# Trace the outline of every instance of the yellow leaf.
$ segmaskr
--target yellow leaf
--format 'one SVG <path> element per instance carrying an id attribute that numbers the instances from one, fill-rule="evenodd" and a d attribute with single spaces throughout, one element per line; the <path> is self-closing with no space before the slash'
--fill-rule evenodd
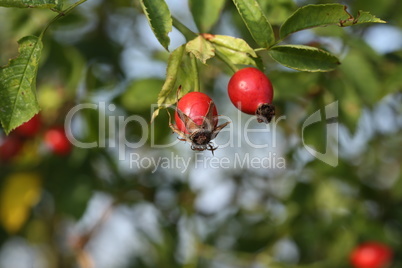
<path id="1" fill-rule="evenodd" d="M 27 219 L 31 208 L 38 202 L 40 197 L 41 183 L 39 175 L 34 173 L 15 173 L 6 178 L 2 187 L 0 197 L 0 221 L 4 228 L 10 233 L 15 233 L 20 229 Z"/>

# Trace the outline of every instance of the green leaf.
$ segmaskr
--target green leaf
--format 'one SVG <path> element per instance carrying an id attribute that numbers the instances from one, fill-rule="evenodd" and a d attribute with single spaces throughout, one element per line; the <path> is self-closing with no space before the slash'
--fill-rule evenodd
<path id="1" fill-rule="evenodd" d="M 209 32 L 213 26 L 217 22 L 219 18 L 225 3 L 225 0 L 189 0 L 189 6 L 195 22 L 200 32 L 205 33 Z"/>
<path id="2" fill-rule="evenodd" d="M 355 20 L 354 19 L 353 24 L 373 23 L 386 23 L 386 21 L 382 20 L 381 19 L 376 17 L 368 12 L 363 11 L 359 11 L 357 16 Z"/>
<path id="3" fill-rule="evenodd" d="M 156 37 L 163 47 L 167 50 L 170 43 L 170 39 L 168 33 L 172 31 L 172 20 L 169 8 L 168 7 L 164 0 L 141 0 L 141 5 L 151 27 Z"/>
<path id="4" fill-rule="evenodd" d="M 7 134 L 12 130 L 33 117 L 40 110 L 36 96 L 36 74 L 43 45 L 40 39 L 35 36 L 26 36 L 18 41 L 19 45 L 19 56 L 16 58 L 11 60 L 7 66 L 1 68 L 0 73 L 0 118 L 2 126 Z"/>
<path id="5" fill-rule="evenodd" d="M 166 79 L 160 92 L 158 96 L 157 105 L 158 103 L 158 109 L 154 111 L 151 121 L 153 121 L 158 114 L 160 109 L 169 107 L 174 104 L 178 100 L 176 99 L 188 92 L 199 88 L 198 73 L 196 65 L 196 60 L 193 54 L 186 53 L 184 44 L 172 52 L 169 58 L 168 63 L 167 70 Z M 177 92 L 180 86 L 181 88 L 180 92 Z"/>
<path id="6" fill-rule="evenodd" d="M 0 6 L 7 7 L 28 8 L 53 8 L 57 7 L 57 9 L 61 8 L 62 2 L 62 0 L 0 0 Z"/>
<path id="7" fill-rule="evenodd" d="M 218 53 L 222 54 L 234 64 L 243 65 L 252 65 L 259 68 L 260 70 L 264 69 L 263 63 L 260 57 L 252 58 L 249 54 L 229 49 L 225 47 L 220 46 L 216 46 L 217 55 Z"/>
<path id="8" fill-rule="evenodd" d="M 363 104 L 360 95 L 356 94 L 353 90 L 352 86 L 347 86 L 343 96 L 340 98 L 340 123 L 344 124 L 351 132 L 351 133 L 355 133 L 357 126 L 363 110 Z"/>
<path id="9" fill-rule="evenodd" d="M 272 27 L 263 13 L 257 1 L 258 0 L 233 0 L 239 13 L 247 27 L 252 36 L 258 45 L 263 48 L 268 48 L 275 43 L 275 39 Z"/>
<path id="10" fill-rule="evenodd" d="M 335 100 L 339 100 L 339 122 L 345 126 L 353 133 L 355 132 L 357 125 L 361 115 L 362 109 L 363 104 L 361 99 L 354 89 L 353 84 L 340 73 L 342 72 L 337 72 L 328 79 L 325 80 L 325 89 L 333 95 Z M 341 69 L 343 68 L 344 62 L 343 63 Z"/>
<path id="11" fill-rule="evenodd" d="M 214 46 L 217 52 L 222 54 L 229 60 L 234 64 L 248 65 L 252 65 L 257 67 L 263 70 L 263 65 L 261 60 L 252 48 L 248 44 L 244 39 L 237 38 L 230 36 L 221 35 L 203 34 L 204 38 L 211 42 Z"/>
<path id="12" fill-rule="evenodd" d="M 149 112 L 149 107 L 154 104 L 161 89 L 162 89 L 164 82 L 163 80 L 154 78 L 147 78 L 149 79 L 137 80 L 133 80 L 128 84 L 126 89 L 120 98 L 121 104 L 124 108 L 131 112 L 139 113 L 140 112 L 145 111 Z M 147 94 L 144 94 L 144 88 L 148 89 L 147 90 Z"/>
<path id="13" fill-rule="evenodd" d="M 296 3 L 292 0 L 258 0 L 259 3 L 263 11 L 267 18 L 269 18 L 269 22 L 273 25 L 281 25 L 294 11 L 297 7 Z"/>
<path id="14" fill-rule="evenodd" d="M 345 58 L 342 65 L 340 69 L 343 73 L 347 82 L 352 85 L 355 90 L 357 95 L 364 104 L 372 106 L 381 98 L 384 93 L 383 86 L 379 78 L 378 71 L 376 67 L 372 62 L 368 60 L 366 56 L 357 49 L 350 50 L 350 51 Z"/>
<path id="15" fill-rule="evenodd" d="M 228 48 L 226 49 L 232 50 L 234 51 L 248 54 L 253 57 L 257 57 L 257 55 L 254 50 L 250 47 L 246 41 L 242 39 L 233 37 L 232 36 L 220 35 L 204 34 L 203 37 L 212 43 L 218 46 Z"/>
<path id="16" fill-rule="evenodd" d="M 386 22 L 366 12 L 360 11 L 355 19 L 346 9 L 346 6 L 339 4 L 321 4 L 319 5 L 307 5 L 300 8 L 288 18 L 280 28 L 280 38 L 284 38 L 290 34 L 298 31 L 314 27 L 330 25 L 331 24 L 337 24 L 340 26 L 350 26 L 355 24 L 370 23 L 384 23 Z"/>
<path id="17" fill-rule="evenodd" d="M 270 72 L 269 78 L 275 86 L 275 101 L 286 101 L 299 99 L 311 93 L 313 93 L 317 86 L 320 73 L 312 73 L 308 75 L 302 72 L 284 72 L 279 70 Z M 297 81 L 297 83 L 294 82 Z"/>
<path id="18" fill-rule="evenodd" d="M 208 59 L 212 58 L 215 54 L 213 45 L 209 42 L 202 36 L 201 35 L 188 42 L 185 47 L 186 47 L 186 52 L 191 53 L 197 58 L 205 64 Z"/>
<path id="19" fill-rule="evenodd" d="M 284 45 L 280 46 L 276 46 L 269 50 L 269 53 L 272 58 L 281 64 L 287 67 L 295 69 L 300 71 L 319 72 L 323 72 L 330 71 L 336 68 L 340 63 L 337 57 L 328 52 L 314 47 L 299 45 Z"/>

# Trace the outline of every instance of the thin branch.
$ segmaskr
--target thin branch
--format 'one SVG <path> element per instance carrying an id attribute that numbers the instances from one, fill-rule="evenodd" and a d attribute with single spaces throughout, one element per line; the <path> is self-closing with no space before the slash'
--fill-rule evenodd
<path id="1" fill-rule="evenodd" d="M 64 10 L 59 12 L 59 14 L 50 21 L 45 27 L 41 33 L 39 37 L 39 39 L 42 39 L 43 36 L 52 23 L 53 23 L 61 18 L 65 16 L 73 10 L 74 8 L 87 1 L 88 0 L 81 0 L 73 4 Z"/>
<path id="2" fill-rule="evenodd" d="M 192 31 L 186 26 L 179 21 L 174 17 L 172 15 L 173 25 L 174 27 L 182 33 L 185 38 L 187 42 L 197 37 L 197 34 Z"/>

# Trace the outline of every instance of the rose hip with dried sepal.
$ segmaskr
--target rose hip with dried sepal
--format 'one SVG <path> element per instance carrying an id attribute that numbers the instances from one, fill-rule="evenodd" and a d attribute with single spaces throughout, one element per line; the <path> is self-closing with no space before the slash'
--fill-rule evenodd
<path id="1" fill-rule="evenodd" d="M 210 141 L 215 138 L 224 127 L 231 122 L 227 122 L 218 126 L 218 114 L 217 109 L 212 99 L 206 94 L 199 92 L 189 92 L 178 101 L 175 114 L 175 125 L 170 124 L 171 129 L 180 136 L 182 141 L 187 141 L 191 143 L 191 148 L 198 151 L 209 150 L 213 152 L 216 148 L 211 145 Z"/>
<path id="2" fill-rule="evenodd" d="M 275 109 L 272 104 L 273 94 L 273 87 L 270 80 L 268 78 L 264 73 L 257 69 L 252 67 L 247 67 L 236 72 L 231 78 L 228 84 L 228 94 L 231 101 L 235 106 L 237 108 L 243 112 L 249 114 L 256 114 L 258 122 L 262 122 L 269 123 L 275 114 Z"/>

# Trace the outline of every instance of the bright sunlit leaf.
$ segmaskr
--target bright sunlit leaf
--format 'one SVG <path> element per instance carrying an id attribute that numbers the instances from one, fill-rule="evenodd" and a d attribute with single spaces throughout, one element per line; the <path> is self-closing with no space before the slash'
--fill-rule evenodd
<path id="1" fill-rule="evenodd" d="M 212 43 L 217 51 L 222 54 L 229 60 L 234 64 L 245 65 L 252 65 L 257 67 L 263 70 L 263 65 L 261 59 L 255 52 L 248 44 L 245 40 L 239 38 L 231 37 L 233 36 L 220 35 L 204 34 L 203 36 Z"/>
<path id="2" fill-rule="evenodd" d="M 0 221 L 4 228 L 10 233 L 16 233 L 22 226 L 28 218 L 30 209 L 38 202 L 40 196 L 41 186 L 41 181 L 39 175 L 32 173 L 15 173 L 6 178 L 2 187 L 0 197 Z"/>
<path id="3" fill-rule="evenodd" d="M 208 59 L 212 58 L 215 54 L 213 45 L 209 42 L 202 36 L 200 35 L 186 44 L 186 51 L 193 54 L 195 57 L 205 64 Z"/>

